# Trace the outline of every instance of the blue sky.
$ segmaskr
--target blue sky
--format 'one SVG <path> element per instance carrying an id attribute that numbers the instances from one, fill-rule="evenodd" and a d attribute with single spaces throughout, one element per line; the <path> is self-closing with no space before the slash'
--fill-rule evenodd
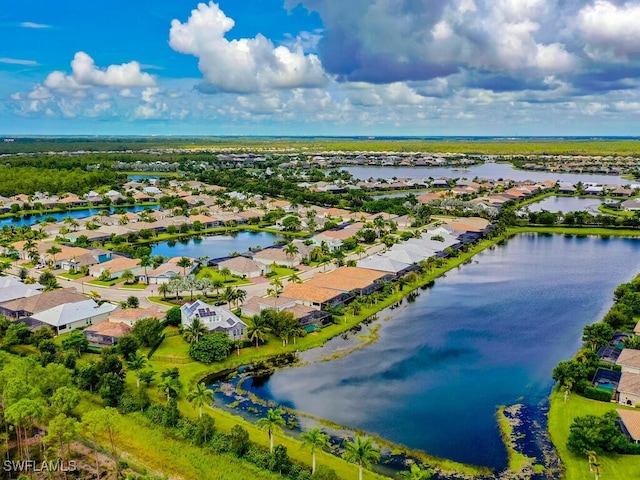
<path id="1" fill-rule="evenodd" d="M 109 0 L 97 2 L 23 0 L 6 6 L 0 16 L 3 40 L 0 55 L 0 134 L 334 135 L 640 135 L 640 0 L 223 0 L 205 3 L 183 0 Z"/>

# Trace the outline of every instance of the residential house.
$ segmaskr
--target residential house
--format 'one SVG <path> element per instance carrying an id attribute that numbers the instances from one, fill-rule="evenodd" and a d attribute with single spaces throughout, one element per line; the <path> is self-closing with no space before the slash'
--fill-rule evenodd
<path id="1" fill-rule="evenodd" d="M 138 281 L 150 284 L 160 284 L 167 283 L 176 276 L 183 276 L 190 275 L 197 267 L 197 263 L 194 258 L 187 257 L 192 264 L 188 267 L 181 267 L 176 264 L 183 258 L 181 257 L 174 257 L 154 269 L 147 267 L 146 272 L 144 267 L 139 268 L 136 274 Z"/>
<path id="2" fill-rule="evenodd" d="M 160 314 L 158 306 L 154 305 L 147 308 L 138 308 L 118 309 L 111 313 L 109 317 L 109 323 L 122 323 L 132 327 L 140 320 L 146 318 L 155 318 L 159 319 L 165 316 L 161 312 Z"/>
<path id="3" fill-rule="evenodd" d="M 237 256 L 218 263 L 218 269 L 228 268 L 232 274 L 244 278 L 255 278 L 260 276 L 264 276 L 271 271 L 270 264 L 267 264 L 250 259 L 243 256 Z"/>
<path id="4" fill-rule="evenodd" d="M 630 349 L 626 348 L 622 350 L 616 364 L 621 366 L 621 371 L 640 375 L 640 350 Z"/>
<path id="5" fill-rule="evenodd" d="M 183 327 L 189 327 L 197 317 L 209 331 L 210 333 L 219 332 L 226 332 L 232 340 L 241 340 L 244 336 L 247 325 L 239 318 L 228 309 L 218 306 L 211 306 L 200 300 L 196 300 L 193 304 L 186 303 L 181 307 L 182 323 Z"/>
<path id="6" fill-rule="evenodd" d="M 328 273 L 320 274 L 306 282 L 309 285 L 315 285 L 320 287 L 360 296 L 372 293 L 382 288 L 381 281 L 387 278 L 387 274 L 379 271 L 355 267 L 341 267 Z"/>
<path id="7" fill-rule="evenodd" d="M 633 443 L 640 443 L 640 412 L 623 409 L 618 409 L 617 412 L 621 421 L 620 426 L 624 435 Z"/>
<path id="8" fill-rule="evenodd" d="M 640 211 L 640 198 L 635 198 L 633 199 L 627 200 L 623 202 L 621 202 L 620 206 L 621 210 L 628 211 Z"/>
<path id="9" fill-rule="evenodd" d="M 43 286 L 38 283 L 30 284 L 25 284 L 14 277 L 6 276 L 0 278 L 0 303 L 7 302 L 18 299 L 25 298 L 40 294 Z"/>
<path id="10" fill-rule="evenodd" d="M 312 283 L 306 282 L 304 283 L 290 283 L 285 286 L 282 295 L 296 300 L 303 305 L 309 306 L 318 309 L 325 309 L 344 304 L 353 299 L 353 295 L 338 290 L 321 287 Z"/>
<path id="11" fill-rule="evenodd" d="M 299 254 L 296 254 L 291 256 L 287 255 L 283 248 L 279 247 L 269 247 L 253 254 L 252 257 L 254 261 L 266 266 L 273 264 L 273 263 L 291 268 L 295 268 L 300 264 L 301 258 Z"/>
<path id="12" fill-rule="evenodd" d="M 356 263 L 358 267 L 392 274 L 394 279 L 399 278 L 410 272 L 419 270 L 418 266 L 394 260 L 381 254 L 377 254 L 360 260 Z"/>
<path id="13" fill-rule="evenodd" d="M 97 324 L 90 326 L 83 330 L 84 335 L 90 343 L 102 346 L 112 346 L 116 344 L 121 337 L 131 334 L 132 327 L 124 323 L 101 322 Z"/>
<path id="14" fill-rule="evenodd" d="M 17 319 L 31 316 L 32 315 L 66 303 L 71 303 L 84 301 L 88 298 L 78 293 L 74 289 L 68 288 L 63 288 L 58 290 L 52 290 L 49 292 L 43 292 L 38 295 L 32 295 L 28 297 L 20 298 L 0 303 L 0 314 L 11 319 Z"/>
<path id="15" fill-rule="evenodd" d="M 618 392 L 618 403 L 622 405 L 633 406 L 640 405 L 640 374 L 636 373 L 632 373 L 623 370 L 617 390 Z"/>
<path id="16" fill-rule="evenodd" d="M 89 275 L 95 278 L 99 278 L 103 273 L 108 270 L 110 274 L 110 278 L 119 278 L 127 270 L 129 270 L 136 275 L 142 271 L 142 267 L 139 266 L 140 262 L 140 259 L 130 258 L 119 256 L 114 256 L 112 260 L 92 266 L 89 271 Z"/>

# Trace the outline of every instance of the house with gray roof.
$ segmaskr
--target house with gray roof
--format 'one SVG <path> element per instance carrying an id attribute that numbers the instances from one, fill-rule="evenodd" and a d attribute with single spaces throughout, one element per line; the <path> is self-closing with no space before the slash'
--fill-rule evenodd
<path id="1" fill-rule="evenodd" d="M 254 278 L 265 275 L 271 271 L 270 265 L 258 262 L 249 258 L 238 256 L 223 261 L 218 263 L 218 269 L 228 268 L 232 274 L 244 278 Z"/>
<path id="2" fill-rule="evenodd" d="M 6 276 L 4 277 L 0 277 L 0 303 L 33 296 L 41 293 L 43 286 L 38 283 L 30 284 L 25 284 L 19 280 L 13 277 Z"/>
<path id="3" fill-rule="evenodd" d="M 228 309 L 218 306 L 212 306 L 200 300 L 197 300 L 191 304 L 187 303 L 181 307 L 181 322 L 184 328 L 190 326 L 197 317 L 211 333 L 220 332 L 226 332 L 232 340 L 238 340 L 244 337 L 247 325 L 238 317 Z"/>
<path id="4" fill-rule="evenodd" d="M 392 274 L 397 278 L 401 277 L 412 271 L 419 270 L 419 267 L 415 265 L 402 262 L 389 258 L 382 254 L 378 254 L 360 260 L 356 263 L 358 267 L 381 272 L 386 272 Z"/>
<path id="5" fill-rule="evenodd" d="M 89 298 L 79 302 L 65 303 L 32 315 L 31 318 L 50 326 L 55 330 L 57 334 L 63 333 L 74 329 L 89 326 L 107 320 L 110 314 L 118 307 L 105 301 L 101 306 Z"/>

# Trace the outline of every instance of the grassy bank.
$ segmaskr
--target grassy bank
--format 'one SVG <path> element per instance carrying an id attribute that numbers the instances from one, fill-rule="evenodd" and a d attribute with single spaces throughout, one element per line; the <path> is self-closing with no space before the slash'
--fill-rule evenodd
<path id="1" fill-rule="evenodd" d="M 515 417 L 521 405 L 517 405 L 510 407 L 500 406 L 496 415 L 496 419 L 500 430 L 502 439 L 507 449 L 508 457 L 508 468 L 511 472 L 515 472 L 519 474 L 527 470 L 532 469 L 539 472 L 544 470 L 543 466 L 534 464 L 536 459 L 527 456 L 517 451 L 514 434 L 514 427 L 518 421 Z"/>
<path id="2" fill-rule="evenodd" d="M 620 228 L 609 228 L 585 226 L 584 227 L 568 226 L 552 226 L 548 227 L 538 226 L 524 226 L 522 227 L 510 227 L 509 230 L 510 237 L 519 233 L 540 233 L 553 234 L 576 235 L 588 235 L 606 237 L 616 236 L 617 237 L 635 237 L 640 236 L 640 230 Z"/>
<path id="3" fill-rule="evenodd" d="M 589 471 L 587 456 L 577 456 L 567 450 L 566 444 L 569 434 L 571 424 L 575 417 L 589 415 L 601 416 L 610 411 L 625 407 L 612 403 L 601 402 L 584 398 L 576 394 L 570 395 L 568 401 L 564 404 L 562 392 L 554 391 L 550 398 L 550 409 L 548 417 L 548 427 L 551 439 L 556 448 L 565 468 L 564 480 L 590 480 L 595 477 Z M 602 479 L 635 479 L 640 478 L 640 460 L 638 456 L 609 454 L 597 457 L 602 465 Z"/>

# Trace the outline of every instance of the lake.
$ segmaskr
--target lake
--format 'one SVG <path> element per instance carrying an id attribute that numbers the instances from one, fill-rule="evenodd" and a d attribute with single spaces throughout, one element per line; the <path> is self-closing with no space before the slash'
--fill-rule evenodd
<path id="1" fill-rule="evenodd" d="M 550 196 L 538 202 L 532 203 L 522 208 L 525 208 L 533 212 L 537 212 L 544 210 L 555 213 L 560 212 L 566 213 L 569 212 L 586 211 L 593 214 L 599 214 L 598 206 L 602 204 L 603 200 L 591 198 L 566 197 Z"/>
<path id="2" fill-rule="evenodd" d="M 505 245 L 480 253 L 468 264 L 449 272 L 416 300 L 390 312 L 392 319 L 381 322 L 378 341 L 337 360 L 277 371 L 265 383 L 246 381 L 242 387 L 266 399 L 345 425 L 377 434 L 394 442 L 457 461 L 503 469 L 508 462 L 495 417 L 497 406 L 523 403 L 541 411 L 553 385 L 550 373 L 559 360 L 571 358 L 579 347 L 583 326 L 601 319 L 612 304 L 612 293 L 618 284 L 632 279 L 640 270 L 640 240 L 619 238 L 575 237 L 523 234 L 508 241 Z"/>
<path id="3" fill-rule="evenodd" d="M 348 171 L 356 178 L 361 179 L 378 178 L 389 179 L 393 177 L 402 178 L 438 178 L 442 177 L 449 178 L 463 178 L 472 179 L 476 177 L 483 179 L 509 179 L 517 181 L 531 180 L 538 182 L 547 180 L 558 181 L 574 184 L 579 181 L 586 182 L 626 185 L 632 182 L 619 176 L 607 175 L 559 173 L 517 170 L 511 164 L 490 162 L 462 169 L 458 168 L 430 167 L 379 167 L 371 166 L 343 167 L 342 170 Z"/>
<path id="4" fill-rule="evenodd" d="M 47 217 L 52 217 L 56 219 L 56 221 L 60 221 L 67 217 L 71 217 L 77 219 L 85 218 L 97 214 L 107 207 L 101 208 L 91 208 L 75 210 L 71 210 L 67 212 L 61 212 L 40 214 L 27 216 L 6 218 L 0 219 L 0 228 L 5 225 L 19 227 L 25 225 L 29 225 L 30 226 L 38 222 L 44 221 Z M 129 212 L 142 212 L 145 208 L 154 209 L 159 209 L 158 205 L 147 206 L 135 205 L 136 206 L 120 207 Z M 113 213 L 116 207 L 111 207 L 110 211 Z"/>
<path id="5" fill-rule="evenodd" d="M 214 258 L 218 258 L 227 256 L 234 252 L 242 253 L 247 252 L 250 248 L 263 247 L 267 247 L 273 245 L 276 241 L 284 239 L 285 237 L 265 232 L 253 232 L 241 231 L 234 235 L 216 235 L 186 239 L 174 242 L 162 242 L 152 246 L 152 255 L 163 255 L 169 257 L 176 257 L 185 256 L 195 258 L 205 257 Z"/>

